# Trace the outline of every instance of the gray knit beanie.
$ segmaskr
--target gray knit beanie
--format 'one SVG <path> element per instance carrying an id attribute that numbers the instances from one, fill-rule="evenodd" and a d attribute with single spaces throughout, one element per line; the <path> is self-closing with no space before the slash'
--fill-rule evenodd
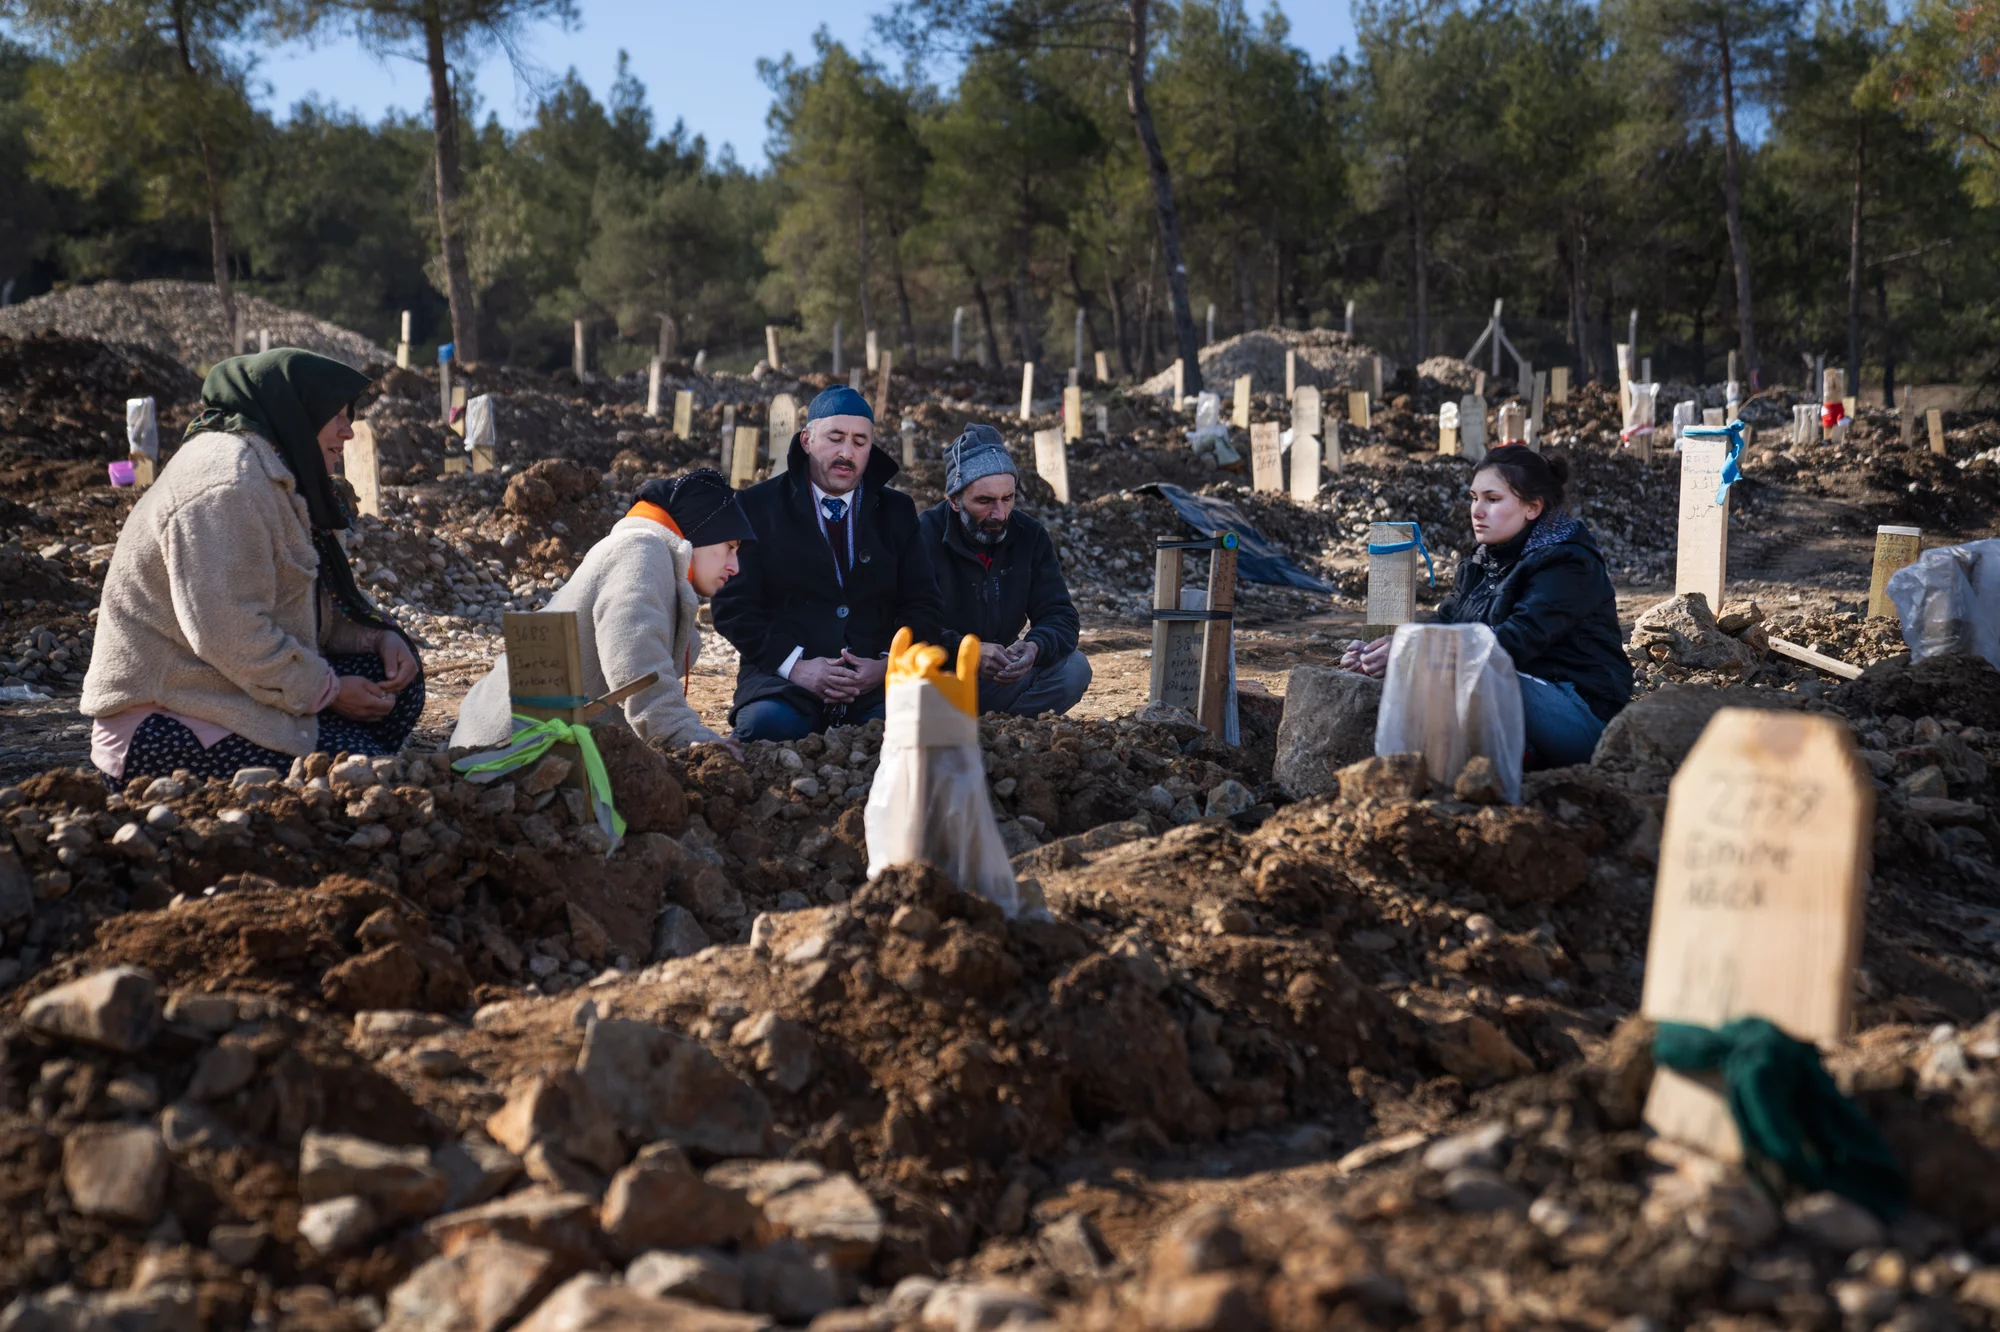
<path id="1" fill-rule="evenodd" d="M 982 424 L 970 424 L 947 450 L 945 494 L 955 497 L 974 481 L 996 474 L 1018 475 L 1017 469 L 1002 437 L 995 428 Z"/>

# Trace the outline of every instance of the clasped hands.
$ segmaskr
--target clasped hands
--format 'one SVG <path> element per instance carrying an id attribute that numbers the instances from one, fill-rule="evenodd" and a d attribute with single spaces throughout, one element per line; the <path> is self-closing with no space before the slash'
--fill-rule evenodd
<path id="1" fill-rule="evenodd" d="M 399 635 L 382 630 L 377 650 L 384 667 L 385 679 L 379 683 L 360 676 L 343 675 L 338 677 L 338 692 L 327 709 L 342 717 L 363 722 L 379 721 L 392 710 L 401 691 L 418 677 L 418 664 L 413 652 Z"/>
<path id="2" fill-rule="evenodd" d="M 1369 642 L 1351 640 L 1341 658 L 1341 669 L 1357 672 L 1372 678 L 1381 679 L 1385 673 L 1393 638 L 1388 635 Z"/>
<path id="3" fill-rule="evenodd" d="M 980 677 L 1003 684 L 1011 684 L 1023 678 L 1032 671 L 1039 654 L 1039 644 L 1031 640 L 1025 639 L 1005 647 L 991 643 L 981 643 Z"/>
<path id="4" fill-rule="evenodd" d="M 887 661 L 879 658 L 858 658 L 844 648 L 839 656 L 802 659 L 793 665 L 789 678 L 790 683 L 805 689 L 826 703 L 843 704 L 852 702 L 862 694 L 881 686 L 886 675 Z"/>

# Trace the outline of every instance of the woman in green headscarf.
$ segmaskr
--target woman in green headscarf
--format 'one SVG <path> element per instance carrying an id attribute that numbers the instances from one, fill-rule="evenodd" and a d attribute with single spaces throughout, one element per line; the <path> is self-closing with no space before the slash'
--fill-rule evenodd
<path id="1" fill-rule="evenodd" d="M 303 350 L 286 348 L 223 361 L 202 385 L 202 406 L 176 455 L 128 516 L 107 573 L 80 709 L 94 720 L 92 759 L 115 788 L 185 768 L 198 777 L 229 777 L 242 767 L 288 767 L 293 757 L 317 750 L 379 755 L 397 752 L 423 708 L 421 667 L 408 638 L 359 591 L 337 534 L 351 523 L 331 479 L 351 430 L 352 405 L 370 380 L 345 364 Z"/>

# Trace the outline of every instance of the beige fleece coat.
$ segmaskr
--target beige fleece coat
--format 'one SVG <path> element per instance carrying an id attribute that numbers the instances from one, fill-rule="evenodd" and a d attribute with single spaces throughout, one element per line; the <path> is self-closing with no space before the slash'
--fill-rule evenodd
<path id="1" fill-rule="evenodd" d="M 676 748 L 718 739 L 685 699 L 682 676 L 699 657 L 698 596 L 688 578 L 694 547 L 662 524 L 645 517 L 625 517 L 587 553 L 570 580 L 550 598 L 545 611 L 576 611 L 584 694 L 596 698 L 656 670 L 660 681 L 622 703 L 627 720 L 642 739 L 659 739 Z M 475 749 L 505 743 L 512 733 L 506 657 L 503 652 L 494 668 L 474 686 L 463 701 L 451 746 Z"/>
<path id="2" fill-rule="evenodd" d="M 323 652 L 361 651 L 366 631 L 337 613 L 317 589 L 318 555 L 312 544 L 305 501 L 276 449 L 260 437 L 208 432 L 187 441 L 134 507 L 122 529 L 105 578 L 92 655 L 79 704 L 84 716 L 107 717 L 137 706 L 158 707 L 225 727 L 260 746 L 297 756 L 314 750 L 318 718 L 309 710 L 321 695 L 330 667 Z"/>

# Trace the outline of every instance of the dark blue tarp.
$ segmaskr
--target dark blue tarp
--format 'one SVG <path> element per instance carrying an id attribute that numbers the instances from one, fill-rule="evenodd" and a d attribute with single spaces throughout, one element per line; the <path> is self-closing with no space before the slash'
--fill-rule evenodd
<path id="1" fill-rule="evenodd" d="M 1212 537 L 1226 530 L 1238 534 L 1237 571 L 1238 579 L 1321 592 L 1333 592 L 1332 585 L 1307 573 L 1262 535 L 1232 502 L 1214 497 L 1197 495 L 1170 483 L 1154 483 L 1136 488 L 1139 492 L 1156 494 L 1168 501 L 1184 521 L 1199 537 Z"/>

